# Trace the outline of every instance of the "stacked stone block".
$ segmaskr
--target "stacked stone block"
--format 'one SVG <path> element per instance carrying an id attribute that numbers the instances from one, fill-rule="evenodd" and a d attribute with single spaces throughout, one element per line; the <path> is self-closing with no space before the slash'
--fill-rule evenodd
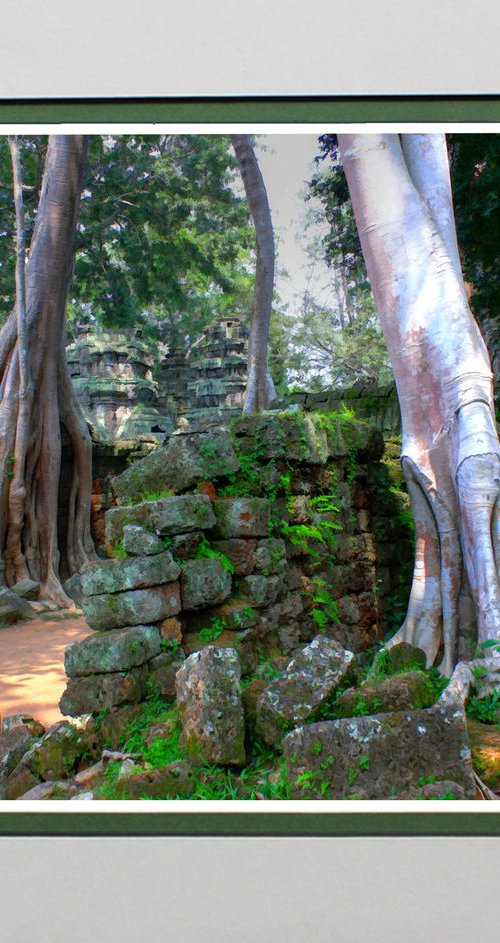
<path id="1" fill-rule="evenodd" d="M 343 421 L 326 424 L 307 415 L 269 413 L 259 417 L 241 417 L 231 428 L 173 435 L 165 447 L 148 455 L 111 482 L 117 504 L 105 513 L 105 545 L 112 558 L 89 565 L 81 575 L 84 615 L 96 635 L 69 649 L 65 661 L 70 682 L 61 702 L 62 711 L 71 715 L 143 700 L 151 680 L 161 691 L 173 693 L 174 675 L 184 658 L 211 645 L 236 651 L 245 676 L 265 660 L 281 665 L 318 635 L 317 610 L 324 591 L 336 601 L 337 617 L 327 608 L 320 632 L 352 652 L 359 652 L 379 638 L 378 603 L 376 591 L 379 544 L 376 532 L 377 513 L 391 511 L 373 498 L 370 470 L 380 470 L 383 445 L 380 435 L 360 424 L 350 442 Z M 293 539 L 300 529 L 320 527 L 336 536 L 334 541 Z M 239 462 L 248 466 L 247 456 L 252 454 L 254 495 L 250 493 Z M 140 500 L 145 493 L 153 490 L 166 495 L 155 500 Z"/>

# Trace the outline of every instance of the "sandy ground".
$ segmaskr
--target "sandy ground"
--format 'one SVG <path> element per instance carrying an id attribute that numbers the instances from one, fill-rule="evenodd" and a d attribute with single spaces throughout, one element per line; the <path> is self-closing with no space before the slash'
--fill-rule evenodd
<path id="1" fill-rule="evenodd" d="M 91 631 L 81 617 L 45 620 L 40 619 L 0 629 L 0 717 L 16 713 L 26 713 L 34 717 L 47 726 L 63 719 L 58 707 L 58 702 L 66 685 L 63 656 L 65 648 L 89 635 Z"/>

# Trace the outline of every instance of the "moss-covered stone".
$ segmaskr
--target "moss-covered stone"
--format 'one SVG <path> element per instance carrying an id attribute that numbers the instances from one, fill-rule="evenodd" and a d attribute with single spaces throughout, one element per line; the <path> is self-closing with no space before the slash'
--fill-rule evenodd
<path id="1" fill-rule="evenodd" d="M 214 504 L 214 509 L 217 525 L 216 532 L 218 537 L 226 538 L 235 537 L 258 537 L 267 536 L 271 510 L 271 504 L 267 499 L 254 497 L 256 498 L 225 498 L 217 500 Z"/>
<path id="2" fill-rule="evenodd" d="M 209 529 L 216 523 L 209 496 L 201 494 L 192 494 L 168 497 L 144 502 L 128 507 L 115 507 L 107 511 L 105 516 L 106 540 L 109 545 L 117 544 L 122 539 L 124 526 L 128 524 L 139 525 L 161 536 L 180 534 L 192 531 Z"/>
<path id="3" fill-rule="evenodd" d="M 139 766 L 131 770 L 130 774 L 120 779 L 117 784 L 117 794 L 119 798 L 136 799 L 149 799 L 188 798 L 195 792 L 197 780 L 196 773 L 192 765 L 185 760 L 176 760 L 159 769 L 146 770 Z"/>
<path id="4" fill-rule="evenodd" d="M 225 649 L 212 645 L 202 651 L 193 653 L 184 663 L 177 674 L 176 684 L 177 700 L 182 726 L 182 741 L 189 756 L 196 760 L 231 765 L 242 765 L 245 760 L 244 737 L 244 719 L 240 688 L 240 663 L 235 649 Z"/>
<path id="5" fill-rule="evenodd" d="M 73 717 L 89 713 L 98 713 L 104 709 L 108 709 L 126 703 L 136 703 L 142 700 L 146 693 L 146 683 L 148 672 L 146 666 L 141 666 L 128 672 L 94 675 L 70 679 L 60 701 L 59 706 L 62 714 Z"/>
<path id="6" fill-rule="evenodd" d="M 0 787 L 4 784 L 21 759 L 28 750 L 36 741 L 28 727 L 21 723 L 0 734 Z"/>
<path id="7" fill-rule="evenodd" d="M 183 609 L 188 610 L 211 607 L 221 603 L 230 595 L 232 583 L 231 575 L 224 567 L 218 558 L 204 558 L 196 560 L 190 560 L 183 564 L 181 579 L 181 596 Z"/>
<path id="8" fill-rule="evenodd" d="M 123 549 L 128 553 L 134 556 L 139 556 L 161 554 L 163 547 L 162 543 L 158 536 L 148 532 L 143 528 L 137 525 L 130 524 L 123 527 Z"/>
<path id="9" fill-rule="evenodd" d="M 180 568 L 168 551 L 152 556 L 139 556 L 123 559 L 113 559 L 95 562 L 86 565 L 81 572 L 82 587 L 84 595 L 88 597 L 97 595 L 115 593 L 133 589 L 141 589 L 173 582 L 180 575 Z"/>
<path id="10" fill-rule="evenodd" d="M 269 684 L 259 698 L 257 709 L 257 731 L 266 742 L 274 746 L 279 744 L 285 731 L 308 718 L 321 703 L 332 694 L 348 673 L 354 654 L 345 650 L 333 640 L 318 635 L 311 643 L 303 648 L 289 663 L 281 675 Z"/>
<path id="11" fill-rule="evenodd" d="M 66 648 L 64 656 L 66 674 L 70 677 L 76 677 L 88 675 L 124 671 L 144 663 L 159 653 L 161 646 L 161 637 L 158 628 L 152 625 L 137 625 L 93 634 L 87 638 Z"/>
<path id="12" fill-rule="evenodd" d="M 283 750 L 287 764 L 292 799 L 396 799 L 419 798 L 424 783 L 442 780 L 453 781 L 463 788 L 465 798 L 473 798 L 475 791 L 465 718 L 462 710 L 437 705 L 424 710 L 399 712 L 315 723 L 300 727 L 288 734 L 283 741 Z"/>
<path id="13" fill-rule="evenodd" d="M 402 642 L 390 647 L 381 649 L 376 655 L 369 673 L 369 678 L 374 679 L 381 676 L 387 676 L 412 669 L 418 669 L 423 670 L 426 666 L 426 656 L 424 651 L 406 642 Z"/>
<path id="14" fill-rule="evenodd" d="M 36 750 L 32 750 L 25 763 L 31 771 L 45 781 L 49 781 L 69 779 L 74 772 L 78 761 L 83 755 L 87 748 L 87 743 L 82 731 L 68 722 L 64 721 L 50 728 L 37 746 Z"/>
<path id="15" fill-rule="evenodd" d="M 83 610 L 86 621 L 91 628 L 102 631 L 134 625 L 141 625 L 158 622 L 179 612 L 181 608 L 179 586 L 177 582 L 162 586 L 128 591 L 123 593 L 99 595 L 85 598 L 83 604 Z"/>
<path id="16" fill-rule="evenodd" d="M 325 464 L 330 454 L 326 433 L 320 420 L 314 416 L 291 411 L 282 413 L 276 412 L 262 416 L 243 416 L 233 423 L 232 430 L 236 440 L 237 454 L 248 452 L 255 455 L 263 464 L 268 461 L 281 459 L 294 462 L 306 462 L 313 465 Z"/>
<path id="17" fill-rule="evenodd" d="M 412 671 L 391 676 L 379 681 L 366 682 L 359 687 L 349 689 L 340 695 L 335 706 L 336 712 L 340 718 L 366 714 L 404 710 L 410 710 L 429 707 L 436 701 L 436 692 L 432 683 L 429 678 L 424 672 Z"/>
<path id="18" fill-rule="evenodd" d="M 210 479 L 229 475 L 239 469 L 239 463 L 235 455 L 229 433 L 224 430 L 210 430 L 205 433 L 196 433 L 171 436 L 165 448 L 158 450 L 136 463 L 112 481 L 112 487 L 121 504 L 140 502 L 146 493 L 167 490 L 175 494 L 188 490 L 202 479 Z"/>

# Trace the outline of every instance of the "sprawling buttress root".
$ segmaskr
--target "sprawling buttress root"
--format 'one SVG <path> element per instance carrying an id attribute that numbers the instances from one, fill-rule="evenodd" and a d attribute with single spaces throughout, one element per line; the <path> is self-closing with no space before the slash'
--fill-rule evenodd
<path id="1" fill-rule="evenodd" d="M 403 457 L 402 464 L 411 502 L 415 525 L 416 546 L 413 577 L 407 613 L 403 625 L 387 645 L 392 646 L 401 641 L 408 642 L 425 651 L 428 667 L 433 665 L 442 647 L 443 651 L 441 670 L 447 675 L 451 674 L 456 656 L 458 633 L 458 602 L 461 584 L 462 559 L 458 527 L 454 520 L 453 509 L 449 507 L 430 480 L 410 458 Z"/>

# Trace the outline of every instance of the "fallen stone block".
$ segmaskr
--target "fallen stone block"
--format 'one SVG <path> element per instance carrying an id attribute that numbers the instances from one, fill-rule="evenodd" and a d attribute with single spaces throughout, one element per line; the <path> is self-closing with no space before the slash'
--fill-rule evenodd
<path id="1" fill-rule="evenodd" d="M 279 744 L 285 731 L 307 719 L 335 690 L 346 676 L 353 660 L 353 653 L 345 650 L 333 640 L 320 635 L 300 651 L 289 663 L 281 675 L 269 684 L 260 696 L 257 706 L 257 733 L 268 743 L 274 746 Z"/>
<path id="2" fill-rule="evenodd" d="M 244 737 L 244 719 L 240 688 L 240 663 L 235 650 L 211 645 L 201 651 L 193 653 L 184 663 L 177 674 L 176 681 L 177 702 L 183 730 L 182 741 L 189 757 L 201 762 L 218 763 L 225 765 L 242 765 L 245 760 Z"/>
<path id="3" fill-rule="evenodd" d="M 3 586 L 0 590 L 0 628 L 9 626 L 23 620 L 32 619 L 37 618 L 37 613 L 31 606 L 29 602 Z"/>
<path id="4" fill-rule="evenodd" d="M 11 587 L 12 592 L 21 597 L 29 601 L 34 601 L 38 600 L 40 592 L 40 582 L 27 578 L 17 582 L 16 584 Z"/>
<path id="5" fill-rule="evenodd" d="M 6 733 L 19 725 L 23 725 L 26 727 L 33 737 L 40 737 L 46 732 L 46 728 L 38 721 L 27 714 L 17 714 L 13 715 L 6 715 L 1 721 L 1 732 Z"/>
<path id="6" fill-rule="evenodd" d="M 314 723 L 294 729 L 283 739 L 283 751 L 288 767 L 292 799 L 401 799 L 414 798 L 426 783 L 442 780 L 454 782 L 463 789 L 465 798 L 473 799 L 475 789 L 465 716 L 461 708 L 434 706 L 423 710 L 389 713 Z"/>
<path id="7" fill-rule="evenodd" d="M 51 727 L 35 747 L 33 747 L 23 759 L 24 764 L 37 776 L 46 781 L 69 779 L 76 767 L 77 763 L 87 750 L 87 740 L 81 731 L 67 721 L 63 721 Z"/>
<path id="8" fill-rule="evenodd" d="M 0 784 L 4 783 L 10 774 L 15 768 L 29 749 L 36 741 L 28 727 L 23 724 L 18 724 L 0 735 Z"/>
<path id="9" fill-rule="evenodd" d="M 18 797 L 18 801 L 49 800 L 64 800 L 76 798 L 77 786 L 73 783 L 62 781 L 48 781 L 39 784 L 28 790 L 25 794 Z"/>
<path id="10" fill-rule="evenodd" d="M 194 769 L 189 763 L 183 760 L 176 760 L 162 768 L 146 771 L 137 766 L 117 782 L 117 793 L 120 798 L 135 799 L 148 798 L 146 799 L 188 798 L 192 795 L 196 788 L 197 777 Z"/>
<path id="11" fill-rule="evenodd" d="M 7 800 L 15 800 L 24 795 L 29 790 L 38 784 L 39 780 L 21 761 L 9 776 L 3 788 L 3 798 Z"/>

